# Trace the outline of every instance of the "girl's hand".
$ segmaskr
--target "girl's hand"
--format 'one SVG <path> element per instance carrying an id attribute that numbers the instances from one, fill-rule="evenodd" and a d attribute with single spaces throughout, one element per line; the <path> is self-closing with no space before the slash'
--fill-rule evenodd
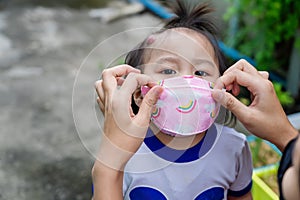
<path id="1" fill-rule="evenodd" d="M 154 106 L 162 91 L 162 88 L 154 83 L 150 77 L 140 73 L 140 71 L 127 65 L 121 65 L 108 69 L 104 70 L 102 74 L 103 80 L 96 83 L 96 89 L 99 96 L 98 100 L 100 108 L 104 114 L 104 125 L 103 136 L 100 148 L 99 159 L 109 166 L 118 170 L 122 169 L 132 154 L 135 153 L 141 144 L 146 134 L 149 124 L 152 111 Z M 131 108 L 131 101 L 132 95 L 136 89 L 143 85 L 146 85 L 152 88 L 144 97 L 137 115 L 134 114 Z M 126 75 L 126 79 L 122 78 Z"/>
<path id="2" fill-rule="evenodd" d="M 267 140 L 273 143 L 282 151 L 289 141 L 293 138 L 297 136 L 297 132 L 289 122 L 283 109 L 276 95 L 272 82 L 268 81 L 268 72 L 259 72 L 245 60 L 240 60 L 232 66 L 218 79 L 213 92 L 213 97 L 225 107 L 235 114 L 235 115 L 252 134 Z M 231 90 L 234 95 L 239 95 L 239 85 L 246 87 L 251 92 L 252 101 L 250 105 L 246 106 L 239 101 L 233 96 L 231 94 L 219 89 L 226 88 L 227 92 Z"/>
<path id="3" fill-rule="evenodd" d="M 123 168 L 133 154 L 136 152 L 142 143 L 148 128 L 153 107 L 162 92 L 162 88 L 154 83 L 150 77 L 140 73 L 140 71 L 128 65 L 121 65 L 104 70 L 102 74 L 102 80 L 96 82 L 95 86 L 98 96 L 97 102 L 104 115 L 104 124 L 99 153 L 95 162 L 92 172 L 94 187 L 94 199 L 123 199 L 122 194 Z M 137 115 L 134 114 L 131 108 L 131 101 L 132 95 L 136 89 L 144 85 L 151 87 L 150 91 L 145 95 L 141 104 Z M 122 78 L 127 75 L 126 79 Z"/>

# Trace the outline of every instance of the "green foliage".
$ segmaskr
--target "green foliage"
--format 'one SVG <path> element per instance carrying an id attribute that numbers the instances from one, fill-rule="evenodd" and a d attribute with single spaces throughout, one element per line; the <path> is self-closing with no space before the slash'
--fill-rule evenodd
<path id="1" fill-rule="evenodd" d="M 120 65 L 125 64 L 125 58 L 119 58 L 117 61 L 117 65 Z"/>
<path id="2" fill-rule="evenodd" d="M 257 137 L 253 138 L 255 139 L 249 141 L 249 146 L 251 151 L 253 163 L 254 168 L 257 168 L 268 165 L 278 163 L 280 159 L 280 156 L 271 146 L 261 139 Z"/>
<path id="3" fill-rule="evenodd" d="M 280 50 L 280 44 L 286 42 L 294 37 L 296 31 L 300 25 L 300 0 L 226 0 L 233 6 L 229 7 L 224 16 L 225 20 L 229 20 L 233 17 L 237 17 L 238 21 L 238 29 L 236 35 L 234 36 L 235 42 L 234 47 L 242 53 L 251 57 L 257 62 L 259 70 L 272 70 L 282 66 L 282 59 L 277 59 L 276 51 Z M 299 38 L 297 43 L 300 43 Z M 228 36 L 229 39 L 232 36 Z"/>
<path id="4" fill-rule="evenodd" d="M 240 101 L 245 105 L 248 105 L 246 106 L 250 105 L 251 102 L 249 98 L 244 97 L 240 97 L 239 100 Z"/>
<path id="5" fill-rule="evenodd" d="M 289 106 L 293 104 L 294 104 L 294 100 L 289 92 L 283 90 L 282 85 L 279 83 L 275 83 L 277 82 L 273 83 L 275 91 L 279 99 L 279 100 L 283 107 L 284 106 Z"/>
<path id="6" fill-rule="evenodd" d="M 253 162 L 254 164 L 258 163 L 261 158 L 260 158 L 259 154 L 262 144 L 263 140 L 259 138 L 256 138 L 253 143 L 253 145 L 251 145 L 251 150 Z"/>
<path id="7" fill-rule="evenodd" d="M 274 89 L 278 98 L 280 102 L 283 107 L 288 107 L 294 105 L 295 101 L 291 94 L 287 91 L 285 91 L 282 85 L 283 84 L 281 84 L 277 82 L 273 82 Z M 244 90 L 242 88 L 241 91 L 238 97 L 237 97 L 241 103 L 242 102 L 245 105 L 249 106 L 251 104 L 251 100 L 249 94 L 248 94 L 242 91 Z"/>

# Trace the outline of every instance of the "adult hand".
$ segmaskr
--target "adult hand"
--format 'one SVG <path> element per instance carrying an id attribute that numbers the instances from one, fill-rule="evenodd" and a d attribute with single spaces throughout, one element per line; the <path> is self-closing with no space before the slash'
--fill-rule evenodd
<path id="1" fill-rule="evenodd" d="M 282 151 L 289 141 L 293 138 L 297 136 L 298 132 L 289 122 L 283 109 L 277 97 L 272 83 L 267 79 L 268 75 L 266 72 L 259 72 L 245 60 L 240 60 L 228 69 L 217 81 L 212 95 L 214 99 L 235 114 L 235 115 L 244 126 L 253 134 L 263 139 L 265 139 L 273 143 Z M 251 92 L 252 101 L 249 106 L 244 105 L 232 95 L 237 95 L 240 93 L 239 86 L 244 86 Z M 225 87 L 227 91 L 232 91 L 233 94 L 220 90 Z"/>
<path id="2" fill-rule="evenodd" d="M 123 175 L 122 171 L 125 165 L 130 158 L 138 149 L 142 143 L 149 125 L 151 113 L 154 106 L 162 91 L 162 88 L 154 83 L 150 77 L 140 73 L 140 71 L 128 65 L 122 65 L 104 70 L 102 74 L 102 80 L 96 82 L 95 86 L 98 96 L 97 100 L 100 108 L 104 115 L 104 125 L 99 152 L 92 171 L 94 186 L 94 199 L 122 199 L 122 179 Z M 135 90 L 143 85 L 148 85 L 151 89 L 144 97 L 139 109 L 138 113 L 134 115 L 131 108 L 131 97 Z M 117 192 L 112 188 L 118 188 Z M 122 78 L 127 75 L 126 79 Z M 117 183 L 119 187 L 115 187 Z"/>

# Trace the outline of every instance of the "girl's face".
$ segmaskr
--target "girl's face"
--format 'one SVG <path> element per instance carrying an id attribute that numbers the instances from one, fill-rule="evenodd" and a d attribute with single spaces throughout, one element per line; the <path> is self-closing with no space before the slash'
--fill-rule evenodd
<path id="1" fill-rule="evenodd" d="M 174 29 L 170 29 L 158 34 L 150 36 L 147 41 L 149 49 L 145 51 L 143 73 L 148 75 L 157 81 L 160 80 L 177 76 L 188 75 L 194 75 L 211 82 L 214 82 L 220 75 L 217 58 L 216 60 L 213 47 L 206 37 L 195 31 L 185 28 L 176 28 Z"/>

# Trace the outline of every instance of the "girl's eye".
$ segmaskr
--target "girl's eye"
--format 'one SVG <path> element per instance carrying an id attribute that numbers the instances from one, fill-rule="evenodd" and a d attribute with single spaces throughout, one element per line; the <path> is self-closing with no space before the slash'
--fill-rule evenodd
<path id="1" fill-rule="evenodd" d="M 196 76 L 205 77 L 209 74 L 203 71 L 196 71 L 195 74 Z"/>
<path id="2" fill-rule="evenodd" d="M 176 71 L 171 69 L 164 69 L 166 70 L 162 70 L 162 74 L 176 74 Z"/>

